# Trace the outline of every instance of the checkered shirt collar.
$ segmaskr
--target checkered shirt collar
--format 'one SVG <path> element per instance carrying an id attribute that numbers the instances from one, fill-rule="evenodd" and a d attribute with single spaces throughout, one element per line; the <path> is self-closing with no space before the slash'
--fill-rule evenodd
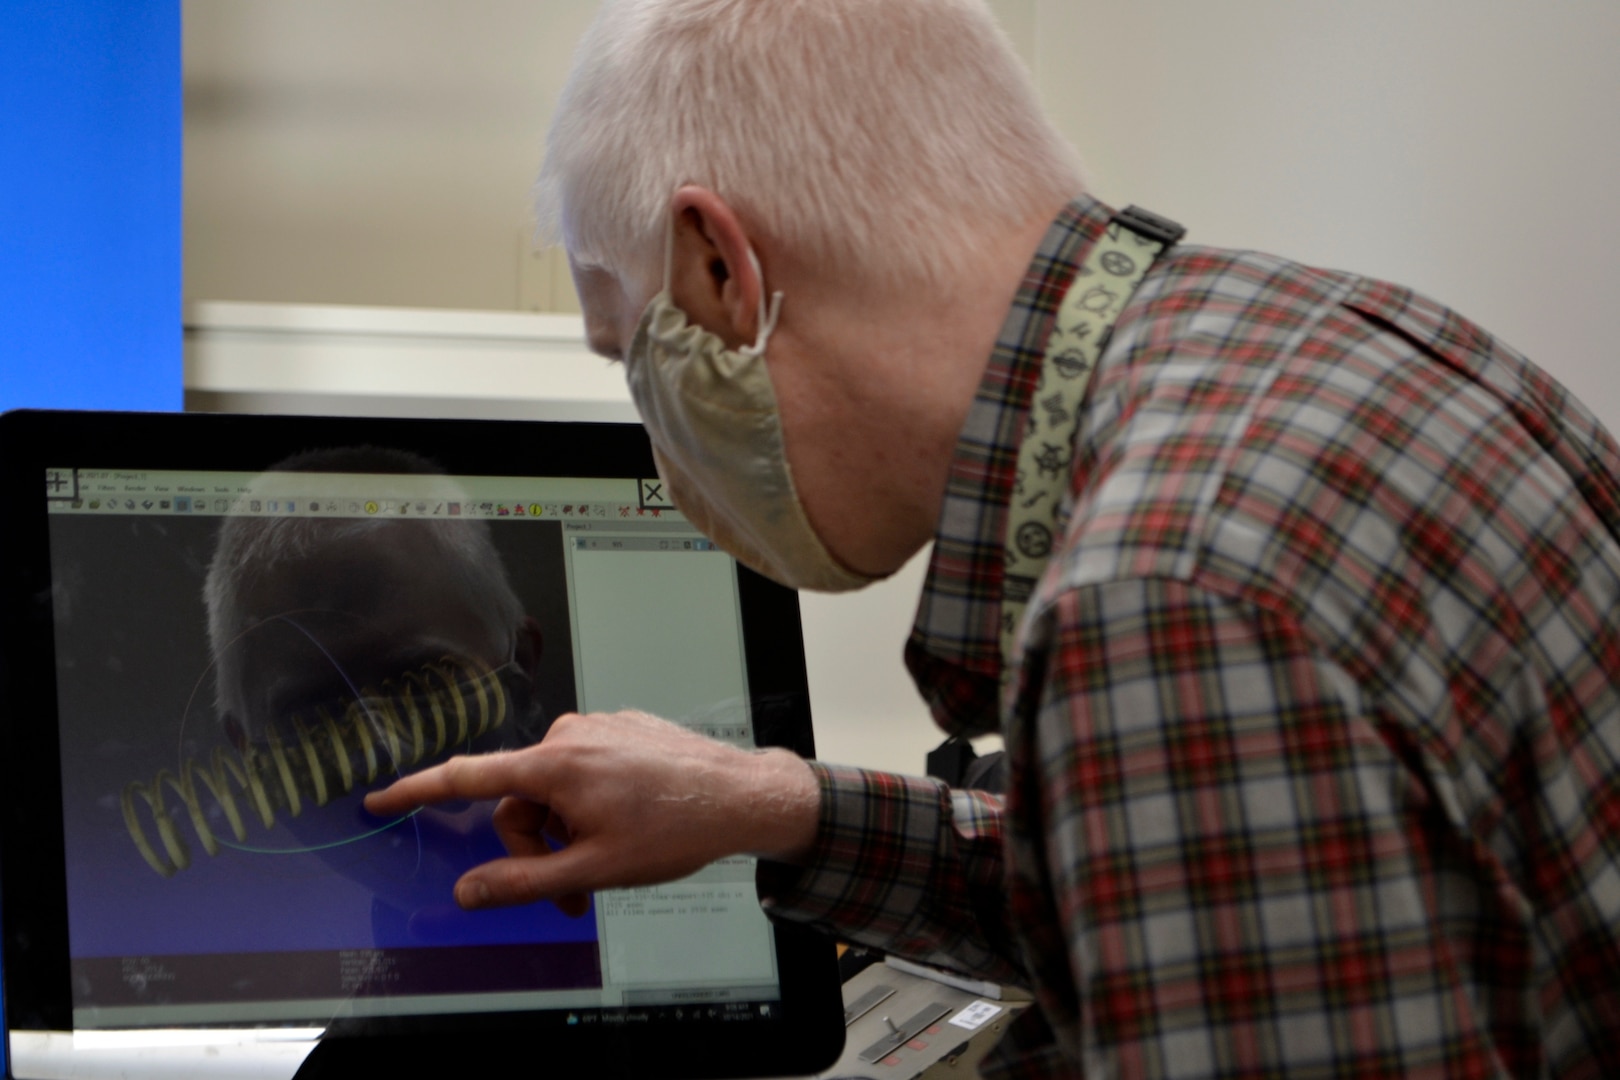
<path id="1" fill-rule="evenodd" d="M 1044 235 L 1013 300 L 962 430 L 950 470 L 926 583 L 907 651 L 907 662 L 940 725 L 950 731 L 993 726 L 1002 664 L 999 633 L 1006 506 L 1013 483 L 1020 438 L 1058 306 L 1084 260 L 1114 215 L 1113 208 L 1083 195 L 1066 206 Z M 952 679 L 942 679 L 942 667 L 951 667 L 972 684 L 989 679 L 990 685 L 952 689 Z"/>

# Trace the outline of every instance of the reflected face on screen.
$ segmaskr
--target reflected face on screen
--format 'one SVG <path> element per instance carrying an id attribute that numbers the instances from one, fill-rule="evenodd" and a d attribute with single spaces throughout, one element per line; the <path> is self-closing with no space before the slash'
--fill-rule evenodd
<path id="1" fill-rule="evenodd" d="M 532 743 L 543 735 L 543 721 L 533 684 L 542 645 L 538 628 L 514 596 L 482 522 L 305 519 L 239 522 L 222 532 L 209 587 L 220 734 L 257 774 L 296 850 L 308 851 L 373 891 L 377 917 L 409 921 L 413 929 L 455 920 L 448 886 L 465 868 L 499 854 L 486 807 L 450 807 L 387 822 L 367 815 L 359 801 L 364 792 L 456 753 L 482 752 Z"/>
<path id="2" fill-rule="evenodd" d="M 514 597 L 495 579 L 475 573 L 458 547 L 438 531 L 474 527 L 407 522 L 344 530 L 320 539 L 300 558 L 284 558 L 246 578 L 236 595 L 233 634 L 215 648 L 221 718 L 231 739 L 253 742 L 298 716 L 405 689 L 404 679 L 437 663 L 448 663 L 464 673 L 496 671 L 513 662 L 531 674 L 539 646 L 533 622 L 522 615 Z"/>

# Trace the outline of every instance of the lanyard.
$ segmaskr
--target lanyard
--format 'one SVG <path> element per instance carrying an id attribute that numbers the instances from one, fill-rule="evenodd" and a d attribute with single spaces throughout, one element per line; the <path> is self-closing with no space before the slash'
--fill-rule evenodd
<path id="1" fill-rule="evenodd" d="M 1051 332 L 1018 453 L 1016 478 L 1009 504 L 1004 545 L 1004 574 L 1001 613 L 1001 649 L 1005 679 L 1027 605 L 1062 530 L 1061 510 L 1072 474 L 1073 445 L 1085 392 L 1115 323 L 1155 259 L 1186 234 L 1182 226 L 1133 206 L 1115 215 L 1064 293 Z"/>

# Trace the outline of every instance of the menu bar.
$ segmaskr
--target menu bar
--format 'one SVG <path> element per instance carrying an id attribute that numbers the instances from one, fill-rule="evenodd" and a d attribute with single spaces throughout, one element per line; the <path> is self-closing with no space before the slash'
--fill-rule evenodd
<path id="1" fill-rule="evenodd" d="M 619 522 L 661 520 L 684 524 L 684 519 L 662 496 L 663 484 L 656 479 L 533 477 L 455 477 L 415 474 L 351 474 L 284 472 L 248 473 L 46 469 L 46 506 L 51 513 L 362 517 L 453 518 L 534 518 L 556 520 Z"/>

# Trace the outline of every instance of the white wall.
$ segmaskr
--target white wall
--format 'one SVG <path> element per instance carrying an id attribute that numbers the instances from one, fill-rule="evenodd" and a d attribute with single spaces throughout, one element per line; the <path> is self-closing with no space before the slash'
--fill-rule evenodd
<path id="1" fill-rule="evenodd" d="M 1098 195 L 1118 205 L 1136 202 L 1188 224 L 1193 242 L 1256 248 L 1408 283 L 1453 304 L 1540 361 L 1620 430 L 1620 375 L 1611 359 L 1609 312 L 1620 283 L 1620 6 L 1606 0 L 1535 4 L 1496 0 L 992 0 L 1061 128 L 1087 157 Z M 540 137 L 593 0 L 186 0 L 186 291 L 188 298 L 502 309 L 564 305 L 552 260 L 524 260 L 528 188 L 540 158 Z M 894 581 L 850 598 L 805 598 L 812 684 L 824 757 L 916 771 L 936 736 L 899 663 L 922 569 L 916 562 Z"/>
<path id="2" fill-rule="evenodd" d="M 540 161 L 542 133 L 566 73 L 568 60 L 596 5 L 592 0 L 186 0 L 183 6 L 185 81 L 185 292 L 188 299 L 501 309 L 518 308 L 520 255 L 529 233 L 528 193 Z"/>
<path id="3" fill-rule="evenodd" d="M 1211 3 L 1152 0 L 1037 0 L 1036 72 L 1049 109 L 1086 156 L 1097 193 L 1118 206 L 1136 202 L 1190 226 L 1190 241 L 1258 249 L 1405 283 L 1453 305 L 1547 367 L 1611 426 L 1620 431 L 1620 366 L 1613 363 L 1613 316 L 1620 283 L 1620 5 L 1594 0 L 1539 5 L 1507 0 L 1227 0 Z"/>
<path id="4" fill-rule="evenodd" d="M 1606 361 L 1607 309 L 1620 283 L 1620 5 L 1604 0 L 1529 5 L 1516 0 L 1220 0 L 996 0 L 991 5 L 1028 62 L 1059 125 L 1082 148 L 1104 199 L 1145 204 L 1190 225 L 1194 242 L 1253 247 L 1409 283 L 1458 307 L 1543 363 L 1610 422 L 1620 428 L 1620 377 Z M 186 77 L 186 297 L 498 309 L 567 306 L 565 285 L 545 280 L 556 260 L 524 260 L 528 189 L 540 157 L 540 137 L 594 0 L 187 0 L 184 6 Z"/>
<path id="5" fill-rule="evenodd" d="M 185 125 L 185 295 L 187 299 L 491 309 L 575 310 L 571 284 L 556 252 L 532 256 L 529 192 L 541 158 L 542 138 L 576 43 L 597 7 L 597 0 L 183 0 Z M 993 0 L 1025 61 L 1033 57 L 1035 0 Z"/>

